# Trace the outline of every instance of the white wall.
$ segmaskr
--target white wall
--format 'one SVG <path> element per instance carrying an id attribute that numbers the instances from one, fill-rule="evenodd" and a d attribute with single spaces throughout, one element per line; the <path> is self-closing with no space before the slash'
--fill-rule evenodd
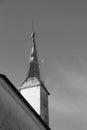
<path id="1" fill-rule="evenodd" d="M 20 91 L 21 93 L 24 97 L 30 104 L 40 116 L 40 86 L 35 86 L 33 87 L 23 89 Z"/>

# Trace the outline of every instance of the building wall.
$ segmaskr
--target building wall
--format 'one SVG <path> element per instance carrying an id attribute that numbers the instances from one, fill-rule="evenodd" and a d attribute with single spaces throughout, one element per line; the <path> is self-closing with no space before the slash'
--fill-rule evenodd
<path id="1" fill-rule="evenodd" d="M 49 125 L 49 116 L 48 105 L 49 107 L 48 102 L 48 94 L 44 88 L 42 86 L 41 89 L 41 114 L 42 112 L 41 116 L 44 121 Z"/>
<path id="2" fill-rule="evenodd" d="M 10 87 L 9 89 L 9 85 L 2 79 L 0 79 L 0 130 L 46 130 L 46 129 L 41 123 L 29 109 L 25 106 L 24 101 L 23 103 L 21 99 L 20 101 L 20 98 L 15 94 L 13 90 L 12 91 Z"/>
<path id="3" fill-rule="evenodd" d="M 21 93 L 24 97 L 30 104 L 39 115 L 40 115 L 40 86 L 33 86 L 35 87 L 31 87 L 23 89 L 20 91 Z"/>

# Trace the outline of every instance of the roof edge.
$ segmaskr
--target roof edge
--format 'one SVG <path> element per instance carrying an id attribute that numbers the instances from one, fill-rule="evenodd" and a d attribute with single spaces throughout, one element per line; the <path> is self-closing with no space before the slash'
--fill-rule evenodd
<path id="1" fill-rule="evenodd" d="M 49 127 L 41 118 L 37 113 L 32 107 L 20 93 L 18 90 L 13 84 L 7 77 L 6 75 L 0 73 L 0 78 L 2 78 L 6 83 L 7 81 L 7 83 L 10 87 L 17 95 L 23 102 L 33 113 L 44 126 L 46 129 L 51 130 Z"/>

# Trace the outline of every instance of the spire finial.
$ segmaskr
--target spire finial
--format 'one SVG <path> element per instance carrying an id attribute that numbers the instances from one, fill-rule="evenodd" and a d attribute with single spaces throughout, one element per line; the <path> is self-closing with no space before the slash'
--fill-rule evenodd
<path id="1" fill-rule="evenodd" d="M 31 35 L 33 43 L 35 43 L 36 33 L 35 35 L 34 25 L 34 21 L 32 21 L 32 34 Z"/>
<path id="2" fill-rule="evenodd" d="M 34 32 L 34 21 L 32 19 L 32 32 Z"/>

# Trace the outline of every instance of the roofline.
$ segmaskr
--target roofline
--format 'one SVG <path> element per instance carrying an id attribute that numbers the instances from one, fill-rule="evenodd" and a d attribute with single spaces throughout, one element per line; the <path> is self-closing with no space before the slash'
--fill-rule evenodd
<path id="1" fill-rule="evenodd" d="M 48 94 L 49 96 L 50 94 L 50 93 L 45 86 L 43 82 L 44 81 L 39 80 L 40 84 L 45 90 Z M 25 79 L 18 89 L 20 90 L 24 88 L 20 87 L 24 84 L 24 82 L 28 81 L 26 80 Z"/>
<path id="2" fill-rule="evenodd" d="M 2 78 L 6 83 L 7 81 L 7 83 L 10 87 L 17 95 L 23 102 L 33 113 L 44 126 L 46 129 L 51 130 L 48 125 L 44 122 L 34 109 L 32 107 L 20 93 L 17 89 L 12 83 L 6 76 L 6 75 L 0 73 L 0 78 Z"/>
<path id="3" fill-rule="evenodd" d="M 50 95 L 49 91 L 48 91 L 43 82 L 44 81 L 40 81 L 40 82 L 42 86 L 48 94 L 49 95 Z"/>

